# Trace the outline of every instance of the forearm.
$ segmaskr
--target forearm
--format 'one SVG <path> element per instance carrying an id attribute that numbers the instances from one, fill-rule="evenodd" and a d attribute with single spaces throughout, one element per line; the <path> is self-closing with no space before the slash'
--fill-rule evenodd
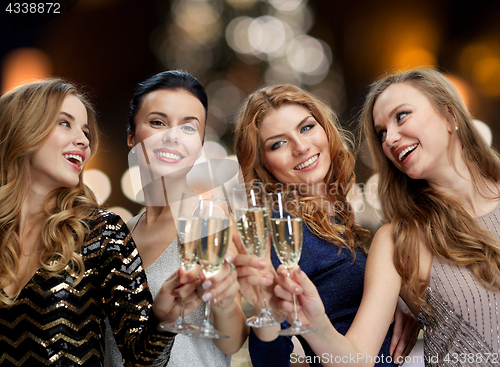
<path id="1" fill-rule="evenodd" d="M 229 338 L 223 339 L 214 339 L 214 344 L 223 352 L 228 355 L 232 355 L 239 351 L 247 338 L 249 333 L 249 328 L 246 324 L 246 318 L 239 303 L 235 300 L 227 308 L 219 308 L 216 306 L 212 306 L 213 323 L 215 328 L 221 332 L 221 333 L 229 336 Z"/>
<path id="2" fill-rule="evenodd" d="M 373 353 L 363 346 L 361 342 L 356 340 L 353 336 L 348 333 L 345 336 L 338 332 L 325 314 L 320 323 L 316 323 L 317 331 L 302 335 L 316 355 L 320 357 L 323 366 L 373 366 L 379 351 Z"/>

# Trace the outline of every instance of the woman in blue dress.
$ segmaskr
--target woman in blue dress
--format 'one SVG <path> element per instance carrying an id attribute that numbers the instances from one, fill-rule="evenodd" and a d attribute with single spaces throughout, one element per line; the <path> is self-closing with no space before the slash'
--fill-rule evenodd
<path id="1" fill-rule="evenodd" d="M 289 85 L 275 85 L 259 89 L 248 97 L 239 115 L 236 129 L 235 150 L 246 183 L 256 179 L 263 182 L 268 192 L 291 187 L 299 191 L 302 208 L 304 243 L 299 265 L 317 288 L 330 322 L 341 334 L 347 332 L 358 310 L 362 297 L 366 256 L 364 245 L 370 233 L 356 224 L 354 213 L 347 200 L 346 196 L 355 181 L 354 167 L 356 162 L 348 147 L 353 145 L 347 134 L 341 127 L 338 118 L 330 108 L 310 94 L 295 86 Z M 319 366 L 327 362 L 328 356 L 317 356 L 302 336 L 297 336 L 306 354 L 301 359 L 292 355 L 293 345 L 290 337 L 277 336 L 278 326 L 251 330 L 249 342 L 249 351 L 254 366 L 288 366 L 291 362 L 307 362 L 311 366 Z M 404 317 L 397 317 L 396 336 L 391 344 L 391 330 L 382 331 L 385 336 L 379 352 L 377 366 L 390 366 L 394 356 L 407 355 L 414 345 L 418 328 L 413 317 L 409 316 L 409 311 L 405 308 Z M 277 278 L 266 276 L 255 276 L 255 269 L 265 267 L 263 263 L 240 254 L 236 259 L 241 290 L 246 299 L 254 305 L 258 300 L 254 285 L 266 286 L 268 299 L 272 297 L 272 288 Z M 275 270 L 280 264 L 275 252 L 271 248 L 271 260 Z M 235 243 L 240 243 L 238 236 L 234 236 Z"/>

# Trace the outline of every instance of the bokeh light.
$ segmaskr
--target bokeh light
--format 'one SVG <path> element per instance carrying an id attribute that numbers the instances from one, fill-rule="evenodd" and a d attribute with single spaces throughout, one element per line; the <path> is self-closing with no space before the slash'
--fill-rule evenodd
<path id="1" fill-rule="evenodd" d="M 103 172 L 97 169 L 89 169 L 84 171 L 83 176 L 83 182 L 93 191 L 96 196 L 99 203 L 102 204 L 106 201 L 111 193 L 111 182 L 108 176 Z"/>
<path id="2" fill-rule="evenodd" d="M 500 42 L 496 39 L 492 40 L 484 40 L 471 44 L 463 49 L 460 56 L 459 63 L 462 73 L 471 77 L 474 82 L 480 87 L 484 94 L 491 96 L 500 96 Z"/>
<path id="3" fill-rule="evenodd" d="M 491 147 L 493 138 L 491 129 L 487 124 L 482 121 L 476 119 L 472 120 L 472 121 L 475 127 L 479 132 L 485 142 L 489 147 L 490 145 Z"/>
<path id="4" fill-rule="evenodd" d="M 304 1 L 302 0 L 269 0 L 269 3 L 275 7 L 277 9 L 281 11 L 292 11 L 297 9 Z"/>
<path id="5" fill-rule="evenodd" d="M 144 204 L 144 196 L 142 188 L 142 184 L 140 176 L 140 171 L 139 166 L 133 166 L 126 170 L 121 179 L 121 189 L 124 195 L 130 200 L 139 203 Z"/>
<path id="6" fill-rule="evenodd" d="M 10 52 L 4 59 L 2 66 L 2 94 L 28 81 L 45 78 L 52 74 L 52 63 L 48 55 L 40 49 L 32 48 L 19 48 Z"/>

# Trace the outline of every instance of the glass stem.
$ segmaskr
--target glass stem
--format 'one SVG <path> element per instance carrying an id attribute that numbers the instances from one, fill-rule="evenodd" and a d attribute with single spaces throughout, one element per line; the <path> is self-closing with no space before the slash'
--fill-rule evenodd
<path id="1" fill-rule="evenodd" d="M 207 301 L 205 307 L 205 313 L 203 325 L 204 328 L 210 329 L 213 327 L 211 323 L 211 301 Z"/>
<path id="2" fill-rule="evenodd" d="M 179 316 L 177 320 L 177 323 L 179 324 L 183 324 L 185 323 L 184 314 L 185 308 L 185 304 L 182 300 L 180 308 Z"/>
<path id="3" fill-rule="evenodd" d="M 259 316 L 263 317 L 268 316 L 269 311 L 267 309 L 266 300 L 261 286 L 259 286 L 259 290 L 261 301 L 261 315 Z"/>

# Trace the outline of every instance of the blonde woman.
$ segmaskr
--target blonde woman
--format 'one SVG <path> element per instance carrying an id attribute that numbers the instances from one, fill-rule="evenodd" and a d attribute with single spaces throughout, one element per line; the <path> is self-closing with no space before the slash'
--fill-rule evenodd
<path id="1" fill-rule="evenodd" d="M 0 98 L 0 336 L 0 364 L 22 366 L 49 365 L 66 366 L 70 365 L 103 366 L 105 315 L 110 319 L 127 366 L 167 364 L 175 334 L 156 332 L 157 322 L 175 320 L 179 308 L 172 293 L 175 288 L 185 296 L 190 310 L 197 305 L 196 274 L 185 274 L 182 283 L 178 280 L 169 281 L 153 302 L 135 245 L 124 222 L 114 214 L 100 210 L 93 193 L 82 183 L 82 171 L 97 148 L 98 135 L 95 114 L 87 99 L 72 85 L 57 78 L 25 84 L 8 92 Z"/>

